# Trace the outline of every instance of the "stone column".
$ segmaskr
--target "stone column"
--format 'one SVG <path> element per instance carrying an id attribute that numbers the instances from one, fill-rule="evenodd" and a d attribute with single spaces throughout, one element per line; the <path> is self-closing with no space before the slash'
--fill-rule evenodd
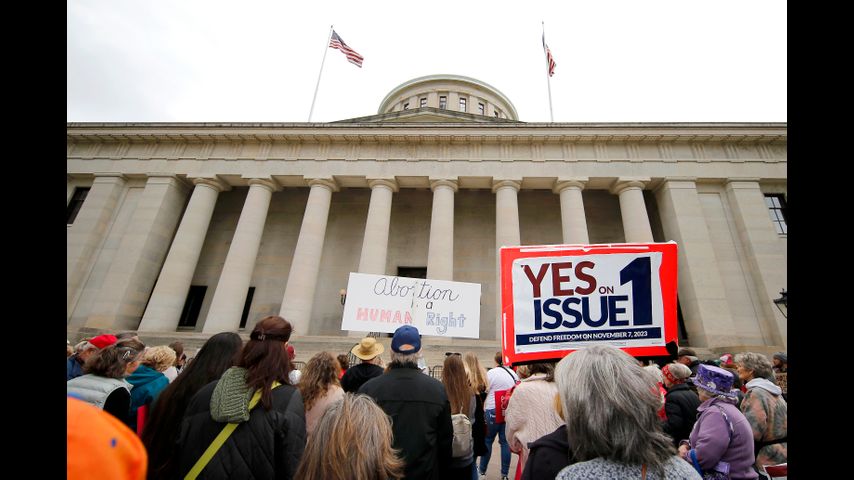
<path id="1" fill-rule="evenodd" d="M 399 187 L 394 179 L 373 179 L 368 182 L 372 191 L 370 201 L 358 271 L 364 273 L 384 275 L 386 271 L 387 252 L 392 200 L 393 193 L 398 191 Z"/>
<path id="2" fill-rule="evenodd" d="M 747 263 L 748 281 L 753 281 L 757 295 L 757 316 L 763 331 L 768 336 L 767 341 L 776 346 L 787 347 L 787 320 L 773 304 L 772 300 L 780 296 L 780 290 L 787 287 L 787 257 L 779 253 L 779 237 L 770 218 L 765 199 L 757 178 L 748 179 L 729 179 L 726 184 L 726 194 L 734 219 L 739 239 L 744 249 L 744 256 Z"/>
<path id="3" fill-rule="evenodd" d="M 558 179 L 553 189 L 554 193 L 559 194 L 560 198 L 563 239 L 564 244 L 589 244 L 589 239 L 587 225 L 583 202 L 582 193 L 588 178 L 569 179 L 565 180 Z"/>
<path id="4" fill-rule="evenodd" d="M 692 346 L 715 348 L 740 344 L 727 299 L 725 287 L 719 270 L 712 242 L 696 186 L 696 178 L 667 178 L 655 191 L 665 238 L 678 243 L 678 292 L 685 325 Z"/>
<path id="5" fill-rule="evenodd" d="M 192 183 L 196 184 L 175 236 L 138 329 L 142 332 L 157 331 L 176 331 L 206 236 L 219 193 L 231 188 L 228 184 L 216 178 L 195 178 Z"/>
<path id="6" fill-rule="evenodd" d="M 95 255 L 105 238 L 126 188 L 126 177 L 118 173 L 97 173 L 88 194 L 73 224 L 67 228 L 67 282 L 67 320 L 71 318 L 73 312 L 95 259 Z"/>
<path id="7" fill-rule="evenodd" d="M 385 275 L 392 200 L 393 193 L 400 190 L 395 179 L 372 179 L 367 182 L 372 189 L 358 271 L 362 273 Z M 348 337 L 363 337 L 366 332 L 356 331 L 348 331 Z M 410 103 L 410 109 L 419 107 L 415 104 Z"/>
<path id="8" fill-rule="evenodd" d="M 427 278 L 452 281 L 453 277 L 454 255 L 454 207 L 455 193 L 458 189 L 457 181 L 440 179 L 431 181 L 431 189 L 434 193 L 433 198 L 427 266 Z"/>
<path id="9" fill-rule="evenodd" d="M 280 315 L 291 323 L 295 332 L 302 335 L 309 335 L 311 316 L 323 248 L 332 194 L 340 190 L 333 179 L 317 178 L 309 181 L 310 191 L 281 306 Z"/>
<path id="10" fill-rule="evenodd" d="M 517 194 L 521 186 L 521 182 L 513 180 L 499 180 L 493 182 L 492 192 L 496 194 L 496 278 L 495 286 L 496 290 L 496 308 L 495 339 L 501 341 L 502 337 L 501 321 L 502 317 L 501 304 L 501 294 L 500 247 L 505 246 L 517 246 L 521 244 L 520 233 Z"/>
<path id="11" fill-rule="evenodd" d="M 186 203 L 188 188 L 185 182 L 170 173 L 150 174 L 118 247 L 118 253 L 107 271 L 101 288 L 96 297 L 86 323 L 87 328 L 109 328 L 121 330 L 137 328 L 177 228 L 180 217 Z"/>
<path id="12" fill-rule="evenodd" d="M 206 333 L 216 333 L 224 331 L 237 331 L 253 273 L 271 199 L 273 192 L 279 190 L 278 184 L 270 178 L 251 178 L 249 182 L 249 191 L 236 228 L 202 331 Z"/>
<path id="13" fill-rule="evenodd" d="M 619 196 L 619 200 L 623 225 L 625 234 L 626 243 L 646 243 L 653 242 L 653 238 L 642 191 L 649 178 L 637 179 L 628 179 L 620 178 L 611 186 L 611 193 Z"/>

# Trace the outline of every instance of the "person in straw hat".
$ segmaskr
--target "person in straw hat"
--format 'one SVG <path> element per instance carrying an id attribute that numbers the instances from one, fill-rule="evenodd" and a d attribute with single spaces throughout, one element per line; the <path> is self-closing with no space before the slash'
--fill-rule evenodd
<path id="1" fill-rule="evenodd" d="M 382 375 L 384 370 L 380 365 L 380 360 L 379 355 L 384 352 L 384 346 L 372 337 L 365 337 L 351 349 L 352 354 L 361 360 L 361 363 L 352 367 L 347 370 L 341 379 L 341 385 L 345 393 L 348 392 L 356 393 L 364 383 L 373 378 Z"/>

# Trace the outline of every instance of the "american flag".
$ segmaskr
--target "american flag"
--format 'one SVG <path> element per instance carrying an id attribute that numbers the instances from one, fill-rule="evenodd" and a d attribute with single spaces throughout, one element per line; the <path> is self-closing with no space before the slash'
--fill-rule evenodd
<path id="1" fill-rule="evenodd" d="M 339 49 L 347 58 L 349 62 L 361 68 L 362 67 L 363 57 L 354 50 L 349 47 L 333 29 L 329 47 L 335 49 Z"/>
<path id="2" fill-rule="evenodd" d="M 543 46 L 546 56 L 548 64 L 548 74 L 550 77 L 554 75 L 554 71 L 556 64 L 552 55 L 545 41 L 544 33 L 542 38 Z"/>

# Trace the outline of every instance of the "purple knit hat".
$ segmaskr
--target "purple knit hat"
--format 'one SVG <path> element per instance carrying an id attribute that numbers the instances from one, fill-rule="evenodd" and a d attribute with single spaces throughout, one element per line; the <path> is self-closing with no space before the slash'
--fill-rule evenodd
<path id="1" fill-rule="evenodd" d="M 696 376 L 691 378 L 692 381 L 695 386 L 715 395 L 722 395 L 731 398 L 737 398 L 737 394 L 731 391 L 734 380 L 732 373 L 722 368 L 704 364 L 699 364 Z"/>

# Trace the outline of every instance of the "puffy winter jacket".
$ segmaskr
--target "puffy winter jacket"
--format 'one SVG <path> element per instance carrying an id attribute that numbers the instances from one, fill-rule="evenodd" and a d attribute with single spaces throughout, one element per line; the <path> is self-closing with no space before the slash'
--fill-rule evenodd
<path id="1" fill-rule="evenodd" d="M 306 434 L 303 402 L 299 391 L 291 385 L 282 385 L 272 390 L 272 408 L 267 412 L 260 403 L 248 413 L 248 421 L 242 421 L 197 478 L 230 480 L 241 479 L 291 479 L 301 458 L 305 444 Z M 248 401 L 225 392 L 214 395 L 215 388 L 219 382 L 233 381 L 241 369 L 232 366 L 220 380 L 212 382 L 201 389 L 192 399 L 185 413 L 178 441 L 179 471 L 181 479 L 186 475 L 226 424 L 226 421 L 215 421 L 212 417 L 222 418 L 235 412 L 223 412 L 237 404 L 243 404 L 241 414 L 245 417 Z"/>

